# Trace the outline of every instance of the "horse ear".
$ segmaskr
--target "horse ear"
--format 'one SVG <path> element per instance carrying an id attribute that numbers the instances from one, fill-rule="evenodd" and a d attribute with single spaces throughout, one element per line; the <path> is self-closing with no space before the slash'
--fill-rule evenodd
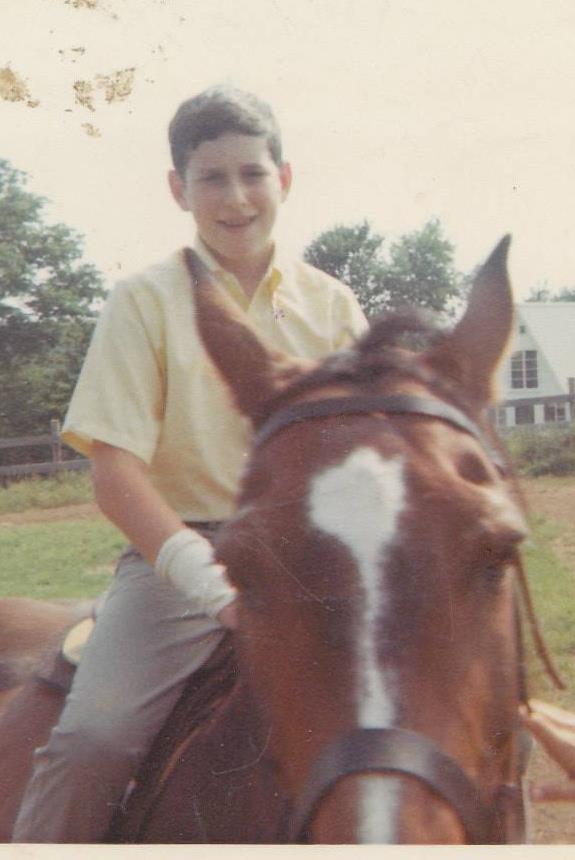
<path id="1" fill-rule="evenodd" d="M 504 354 L 512 331 L 513 321 L 513 297 L 507 271 L 507 257 L 511 238 L 508 234 L 501 240 L 475 276 L 464 315 L 451 333 L 431 354 L 430 363 L 442 372 L 457 378 L 481 408 L 494 400 L 494 378 L 496 369 Z"/>
<path id="2" fill-rule="evenodd" d="M 268 346 L 258 333 L 253 329 L 246 315 L 237 307 L 216 282 L 209 271 L 193 251 L 185 249 L 185 261 L 194 286 L 197 325 L 206 350 L 228 385 L 239 409 L 257 424 L 265 414 L 265 404 L 284 389 L 293 380 L 313 365 L 309 361 L 290 357 Z"/>

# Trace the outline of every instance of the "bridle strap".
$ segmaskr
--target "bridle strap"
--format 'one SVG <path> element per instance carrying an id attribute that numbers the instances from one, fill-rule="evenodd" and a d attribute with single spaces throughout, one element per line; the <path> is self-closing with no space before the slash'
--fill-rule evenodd
<path id="1" fill-rule="evenodd" d="M 264 444 L 271 437 L 288 426 L 319 418 L 341 415 L 377 413 L 398 414 L 412 414 L 439 419 L 471 435 L 481 443 L 493 462 L 502 472 L 506 472 L 506 465 L 500 455 L 485 438 L 479 427 L 460 410 L 443 401 L 423 398 L 412 395 L 394 394 L 396 395 L 365 395 L 297 402 L 271 415 L 260 428 L 255 437 L 254 444 L 256 448 Z"/>
<path id="2" fill-rule="evenodd" d="M 470 844 L 485 844 L 493 841 L 495 813 L 483 803 L 474 784 L 456 762 L 441 751 L 435 743 L 425 736 L 400 728 L 354 729 L 325 746 L 313 764 L 303 791 L 293 811 L 290 829 L 290 841 L 297 842 L 302 840 L 323 798 L 340 779 L 351 775 L 375 773 L 395 773 L 419 779 L 451 806 L 457 814 Z"/>

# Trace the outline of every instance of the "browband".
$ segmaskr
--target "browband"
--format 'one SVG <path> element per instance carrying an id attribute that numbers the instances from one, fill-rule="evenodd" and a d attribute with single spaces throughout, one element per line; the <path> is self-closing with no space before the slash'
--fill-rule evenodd
<path id="1" fill-rule="evenodd" d="M 479 427 L 460 410 L 443 401 L 430 400 L 412 395 L 371 395 L 335 398 L 298 402 L 274 414 L 265 421 L 255 436 L 254 444 L 256 448 L 262 445 L 278 432 L 289 426 L 318 418 L 340 415 L 376 413 L 399 414 L 412 414 L 439 419 L 469 434 L 478 440 L 486 451 L 494 464 L 502 474 L 507 474 L 508 468 L 502 457 L 485 438 Z"/>

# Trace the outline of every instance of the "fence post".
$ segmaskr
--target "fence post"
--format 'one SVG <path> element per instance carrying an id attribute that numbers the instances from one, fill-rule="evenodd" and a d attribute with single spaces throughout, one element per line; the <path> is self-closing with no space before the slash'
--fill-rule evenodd
<path id="1" fill-rule="evenodd" d="M 575 421 L 575 377 L 569 377 L 567 381 L 568 381 L 569 404 L 570 408 L 570 421 L 573 422 Z"/>
<path id="2" fill-rule="evenodd" d="M 52 419 L 50 422 L 50 428 L 52 440 L 51 442 L 52 456 L 52 461 L 56 463 L 62 462 L 62 445 L 60 437 L 60 423 L 58 419 Z"/>

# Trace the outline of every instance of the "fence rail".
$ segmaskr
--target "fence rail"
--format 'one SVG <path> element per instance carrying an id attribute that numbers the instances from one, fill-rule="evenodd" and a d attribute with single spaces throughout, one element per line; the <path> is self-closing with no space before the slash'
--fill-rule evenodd
<path id="1" fill-rule="evenodd" d="M 60 422 L 53 419 L 50 423 L 50 433 L 33 436 L 26 436 L 7 439 L 0 439 L 0 450 L 43 446 L 51 448 L 51 460 L 42 462 L 17 464 L 0 466 L 0 483 L 5 483 L 11 479 L 28 476 L 57 474 L 62 471 L 73 471 L 85 469 L 89 466 L 89 460 L 84 458 L 64 459 L 63 454 L 63 447 L 66 447 L 60 437 Z"/>
<path id="2" fill-rule="evenodd" d="M 27 436 L 16 438 L 0 439 L 0 449 L 6 449 L 18 447 L 29 447 L 43 445 L 51 445 L 53 442 L 53 438 L 51 434 L 43 434 L 45 435 L 31 436 Z"/>

